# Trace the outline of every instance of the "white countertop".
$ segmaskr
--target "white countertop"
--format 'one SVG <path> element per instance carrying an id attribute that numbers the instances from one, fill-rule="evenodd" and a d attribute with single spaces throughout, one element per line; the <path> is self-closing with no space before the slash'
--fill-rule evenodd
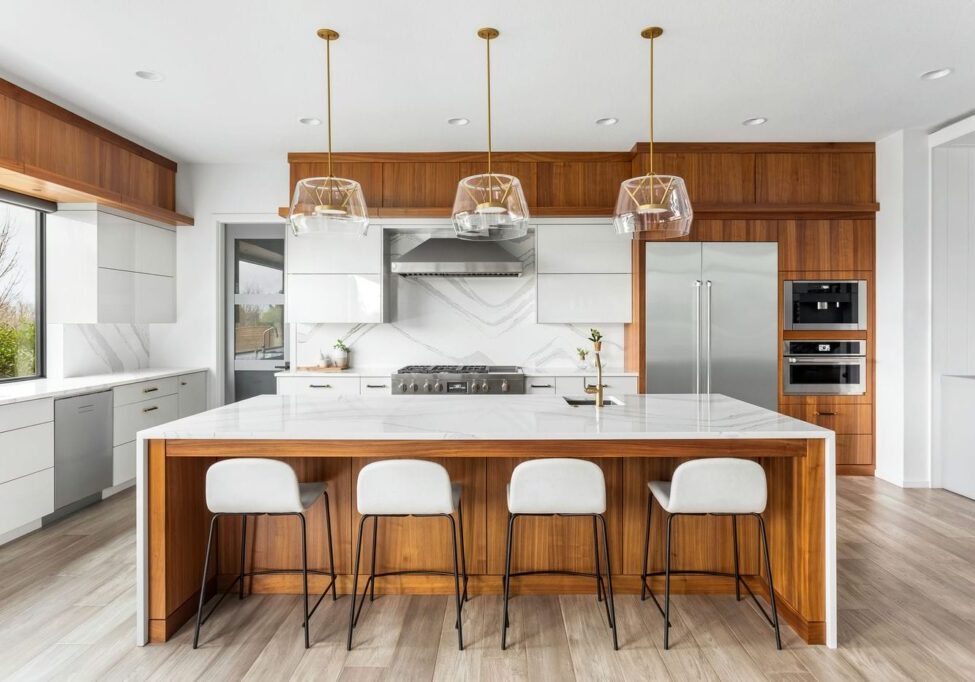
<path id="1" fill-rule="evenodd" d="M 275 377 L 321 377 L 325 376 L 374 377 L 388 377 L 397 371 L 400 367 L 379 367 L 372 367 L 352 368 L 348 370 L 323 372 L 314 370 L 288 370 L 276 373 Z M 595 376 L 596 372 L 595 367 L 584 370 L 571 367 L 564 367 L 560 368 L 526 368 L 522 370 L 526 377 L 577 376 Z M 624 376 L 638 376 L 638 372 L 625 371 L 618 369 L 604 369 L 603 375 L 617 377 Z"/>
<path id="2" fill-rule="evenodd" d="M 17 381 L 0 384 L 0 405 L 45 398 L 57 398 L 110 389 L 115 386 L 203 371 L 207 368 L 167 368 L 165 369 L 145 369 L 125 372 L 60 379 L 40 379 Z"/>
<path id="3" fill-rule="evenodd" d="M 335 397 L 264 395 L 141 431 L 139 438 L 250 439 L 305 439 L 454 440 L 635 439 L 826 438 L 832 431 L 722 395 L 675 394 L 671 395 L 630 395 L 617 397 L 625 404 L 601 408 L 568 406 L 561 396 L 534 395 L 402 396 L 368 397 L 345 395 Z"/>

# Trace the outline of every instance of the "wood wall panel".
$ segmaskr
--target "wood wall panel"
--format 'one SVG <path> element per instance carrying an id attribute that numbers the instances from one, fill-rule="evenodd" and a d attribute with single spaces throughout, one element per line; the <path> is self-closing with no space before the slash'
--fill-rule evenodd
<path id="1" fill-rule="evenodd" d="M 796 221 L 781 221 L 779 235 L 780 247 L 779 251 L 780 271 L 826 271 L 849 270 L 870 271 L 874 270 L 875 248 L 874 220 L 800 220 Z"/>
<path id="2" fill-rule="evenodd" d="M 381 163 L 357 162 L 333 162 L 332 171 L 334 176 L 357 180 L 362 188 L 368 208 L 381 206 L 383 201 L 383 169 Z M 292 192 L 299 179 L 314 177 L 325 177 L 328 173 L 328 166 L 326 160 L 295 162 L 290 165 L 290 187 Z M 291 197 L 290 192 L 288 198 L 290 203 Z"/>
<path id="3" fill-rule="evenodd" d="M 382 163 L 383 183 L 383 193 L 382 206 L 393 206 L 405 208 L 422 208 L 451 207 L 454 201 L 457 183 L 462 178 L 462 171 L 459 163 Z"/>
<path id="4" fill-rule="evenodd" d="M 655 173 L 681 176 L 684 180 L 692 203 L 750 204 L 755 202 L 755 157 L 754 153 L 656 152 L 653 157 Z M 649 153 L 640 153 L 633 159 L 632 176 L 644 175 L 649 169 Z"/>
<path id="5" fill-rule="evenodd" d="M 875 201 L 875 154 L 837 152 L 833 153 L 764 153 L 756 155 L 756 203 L 869 203 Z"/>
<path id="6" fill-rule="evenodd" d="M 593 163 L 577 162 L 546 162 L 537 164 L 537 201 L 539 206 L 580 207 L 615 206 L 620 184 L 631 176 L 632 168 L 630 163 L 619 161 Z"/>
<path id="7" fill-rule="evenodd" d="M 20 107 L 20 136 L 21 158 L 26 168 L 35 167 L 54 175 L 72 179 L 83 185 L 97 188 L 99 183 L 98 152 L 98 139 L 87 134 L 82 130 L 42 111 L 26 107 Z"/>
<path id="8" fill-rule="evenodd" d="M 703 242 L 718 241 L 746 241 L 773 242 L 778 241 L 780 221 L 772 220 L 695 220 L 692 225 L 690 234 L 685 238 L 681 238 L 682 241 L 699 241 Z"/>
<path id="9" fill-rule="evenodd" d="M 0 94 L 0 163 L 7 164 L 21 164 L 19 125 L 17 103 L 7 96 Z"/>

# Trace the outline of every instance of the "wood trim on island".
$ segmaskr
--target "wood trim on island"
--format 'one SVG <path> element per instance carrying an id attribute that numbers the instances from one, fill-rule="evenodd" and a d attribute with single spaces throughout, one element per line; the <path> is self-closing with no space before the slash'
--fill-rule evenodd
<path id="1" fill-rule="evenodd" d="M 148 440 L 146 492 L 148 501 L 147 608 L 149 641 L 165 641 L 191 617 L 198 594 L 209 516 L 203 496 L 206 467 L 221 457 L 258 456 L 282 458 L 294 467 L 301 481 L 324 480 L 329 484 L 339 590 L 348 594 L 356 528 L 355 481 L 360 468 L 376 457 L 403 456 L 430 458 L 446 466 L 453 481 L 461 484 L 472 595 L 498 593 L 504 557 L 505 486 L 515 465 L 527 457 L 570 456 L 590 458 L 602 467 L 607 483 L 607 519 L 615 585 L 620 593 L 639 593 L 648 479 L 668 479 L 679 462 L 706 455 L 754 457 L 765 468 L 769 483 L 769 502 L 765 514 L 770 540 L 776 591 L 782 618 L 808 643 L 826 642 L 828 555 L 826 440 L 819 439 L 761 439 L 418 441 Z M 525 518 L 512 568 L 592 571 L 591 526 L 573 517 Z M 445 569 L 450 561 L 449 543 L 433 520 L 424 518 L 384 518 L 377 558 L 377 570 Z M 673 547 L 676 568 L 730 571 L 733 559 L 729 519 L 722 517 L 683 517 Z M 249 568 L 290 568 L 299 564 L 298 526 L 288 517 L 262 517 L 248 523 Z M 238 569 L 239 525 L 235 519 L 221 519 L 216 567 L 207 588 L 226 585 Z M 593 579 L 540 577 L 518 581 L 515 591 L 522 594 L 592 593 Z M 442 594 L 450 589 L 445 578 L 414 576 L 379 580 L 377 593 Z M 742 571 L 753 585 L 767 590 L 760 563 L 757 530 L 744 520 L 740 523 Z M 324 510 L 319 502 L 308 511 L 310 566 L 325 567 Z M 674 591 L 703 594 L 734 593 L 733 582 L 707 577 L 684 577 L 674 583 Z M 300 577 L 266 576 L 247 584 L 252 592 L 293 593 L 300 591 Z M 651 545 L 651 571 L 662 568 L 662 514 L 654 514 Z M 310 577 L 310 589 L 320 588 L 320 578 Z"/>

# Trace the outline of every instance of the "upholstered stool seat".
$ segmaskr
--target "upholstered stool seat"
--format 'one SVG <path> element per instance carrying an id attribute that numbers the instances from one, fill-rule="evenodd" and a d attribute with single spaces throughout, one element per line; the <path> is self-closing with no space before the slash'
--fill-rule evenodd
<path id="1" fill-rule="evenodd" d="M 767 484 L 764 469 L 756 461 L 734 458 L 710 458 L 689 461 L 681 464 L 675 469 L 671 481 L 649 481 L 642 579 L 642 600 L 649 593 L 664 618 L 664 649 L 669 648 L 670 576 L 674 574 L 702 574 L 735 577 L 736 598 L 740 600 L 740 586 L 744 585 L 774 629 L 777 648 L 782 649 L 765 525 L 761 515 L 767 505 Z M 673 519 L 681 515 L 722 515 L 731 517 L 734 551 L 734 574 L 711 571 L 671 570 L 671 542 Z M 771 616 L 767 614 L 748 585 L 740 576 L 737 524 L 737 515 L 751 515 L 757 519 L 763 544 L 766 572 L 770 594 Z M 648 573 L 648 564 L 651 515 L 654 498 L 667 515 L 665 568 L 663 572 Z M 661 607 L 647 581 L 649 576 L 665 575 L 665 605 Z"/>
<path id="2" fill-rule="evenodd" d="M 459 648 L 463 650 L 463 634 L 461 618 L 462 607 L 467 598 L 468 582 L 461 498 L 462 486 L 451 482 L 446 468 L 435 462 L 411 459 L 373 461 L 359 471 L 356 488 L 357 510 L 361 516 L 356 547 L 351 609 L 348 629 L 347 648 L 351 650 L 353 633 L 368 591 L 371 602 L 375 594 L 375 582 L 377 578 L 414 573 L 450 575 L 454 577 L 456 605 L 456 624 Z M 449 522 L 453 552 L 453 572 L 427 571 L 399 571 L 376 573 L 377 538 L 379 518 L 392 516 L 434 516 L 446 518 Z M 357 590 L 362 543 L 366 520 L 372 518 L 372 543 L 371 570 L 359 601 Z M 461 569 L 458 573 L 457 539 L 459 533 L 460 540 Z M 460 587 L 460 575 L 463 575 L 463 592 Z M 456 525 L 453 514 L 458 516 Z"/>
<path id="3" fill-rule="evenodd" d="M 244 597 L 244 577 L 282 573 L 302 573 L 303 579 L 305 648 L 310 646 L 308 621 L 328 591 L 332 591 L 333 600 L 337 598 L 335 583 L 334 562 L 329 501 L 326 482 L 300 483 L 292 467 L 281 461 L 262 458 L 234 458 L 220 461 L 210 466 L 206 475 L 206 504 L 212 514 L 205 558 L 193 644 L 194 650 L 198 645 L 200 628 L 235 585 L 239 585 L 239 598 Z M 245 572 L 247 517 L 251 515 L 289 515 L 298 517 L 301 527 L 302 569 L 264 570 Z M 238 576 L 205 617 L 203 611 L 211 549 L 218 517 L 232 515 L 241 517 L 240 564 Z M 307 534 L 305 512 L 320 498 L 324 498 L 329 562 L 329 571 L 309 570 L 307 566 Z M 310 612 L 308 606 L 308 573 L 329 576 L 330 580 L 324 592 Z"/>
<path id="4" fill-rule="evenodd" d="M 501 647 L 505 650 L 509 619 L 508 608 L 511 578 L 523 575 L 533 575 L 546 573 L 589 576 L 596 579 L 597 600 L 602 601 L 604 593 L 608 621 L 611 628 L 614 648 L 618 648 L 618 644 L 607 529 L 604 514 L 606 510 L 606 486 L 602 469 L 591 461 L 579 459 L 552 458 L 527 461 L 515 466 L 507 490 L 508 522 L 506 555 L 503 588 L 503 615 L 501 627 Z M 540 570 L 511 573 L 511 562 L 515 533 L 515 520 L 522 516 L 587 516 L 592 518 L 595 573 Z M 599 521 L 602 525 L 603 546 L 607 575 L 604 587 L 599 558 Z"/>

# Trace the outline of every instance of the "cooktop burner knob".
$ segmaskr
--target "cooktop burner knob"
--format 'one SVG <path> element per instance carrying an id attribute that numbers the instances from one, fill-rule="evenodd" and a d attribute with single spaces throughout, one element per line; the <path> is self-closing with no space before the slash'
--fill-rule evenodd
<path id="1" fill-rule="evenodd" d="M 416 383 L 411 383 L 410 386 L 410 390 L 415 393 L 417 392 L 419 387 Z"/>
<path id="2" fill-rule="evenodd" d="M 423 386 L 424 391 L 428 393 L 432 392 L 433 388 L 431 384 L 429 382 L 425 382 Z"/>
<path id="3" fill-rule="evenodd" d="M 481 388 L 482 392 L 486 393 L 489 392 L 490 388 L 487 381 L 485 380 L 486 381 L 482 381 Z"/>
<path id="4" fill-rule="evenodd" d="M 500 388 L 501 392 L 505 393 L 509 391 L 509 386 L 507 380 L 503 380 Z"/>
<path id="5" fill-rule="evenodd" d="M 406 392 L 408 387 L 406 383 L 404 382 L 400 382 L 398 386 L 400 392 Z"/>
<path id="6" fill-rule="evenodd" d="M 444 391 L 444 387 L 442 383 L 438 381 L 439 382 L 436 382 L 434 386 L 434 390 L 437 392 L 442 392 Z"/>

